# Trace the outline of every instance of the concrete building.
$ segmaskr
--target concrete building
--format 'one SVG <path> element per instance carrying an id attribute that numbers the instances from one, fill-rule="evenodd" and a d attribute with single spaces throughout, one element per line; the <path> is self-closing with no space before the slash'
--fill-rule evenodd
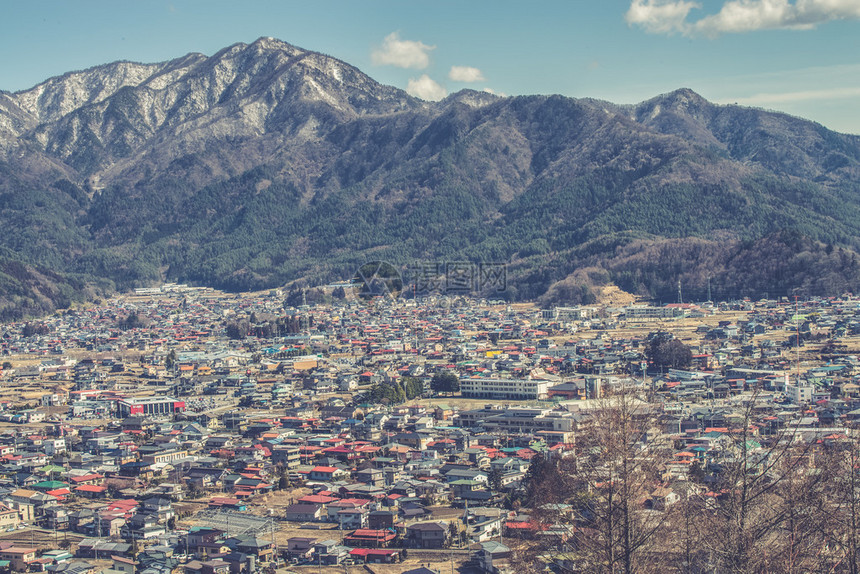
<path id="1" fill-rule="evenodd" d="M 513 378 L 509 379 L 497 378 L 464 378 L 460 380 L 461 395 L 468 398 L 478 398 L 518 400 L 539 399 L 546 399 L 551 382 L 544 380 L 523 379 Z"/>
<path id="2" fill-rule="evenodd" d="M 142 398 L 130 398 L 119 400 L 117 404 L 118 414 L 122 418 L 134 415 L 165 416 L 185 411 L 185 405 L 184 401 L 179 401 L 171 397 L 144 397 Z"/>
<path id="3" fill-rule="evenodd" d="M 798 405 L 804 405 L 808 404 L 812 401 L 815 388 L 814 386 L 800 382 L 801 383 L 788 383 L 785 387 L 785 395 L 791 403 Z"/>

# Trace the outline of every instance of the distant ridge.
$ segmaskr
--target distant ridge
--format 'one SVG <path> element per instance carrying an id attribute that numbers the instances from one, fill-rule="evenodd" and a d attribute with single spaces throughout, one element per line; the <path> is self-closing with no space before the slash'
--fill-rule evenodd
<path id="1" fill-rule="evenodd" d="M 679 276 L 688 280 L 688 291 L 704 290 L 703 277 L 712 276 L 712 288 L 726 297 L 796 293 L 825 295 L 858 288 L 855 251 L 860 245 L 860 139 L 788 115 L 708 102 L 690 89 L 680 89 L 632 106 L 558 96 L 503 97 L 466 90 L 428 103 L 376 81 L 344 62 L 269 37 L 248 44 L 236 43 L 209 57 L 194 53 L 163 63 L 116 62 L 51 78 L 26 91 L 0 93 L 0 226 L 0 255 L 17 273 L 0 272 L 0 316 L 9 318 L 49 311 L 97 292 L 176 280 L 236 290 L 267 288 L 297 281 L 313 284 L 351 277 L 359 265 L 374 258 L 390 261 L 405 270 L 417 262 L 463 261 L 505 263 L 509 280 L 502 297 L 574 302 L 589 300 L 592 286 L 610 281 L 656 299 L 667 298 Z M 791 263 L 791 270 L 769 263 L 765 249 Z"/>

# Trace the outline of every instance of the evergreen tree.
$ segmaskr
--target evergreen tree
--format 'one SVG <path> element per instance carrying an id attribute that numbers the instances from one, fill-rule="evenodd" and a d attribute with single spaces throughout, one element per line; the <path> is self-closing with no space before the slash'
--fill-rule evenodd
<path id="1" fill-rule="evenodd" d="M 431 380 L 430 386 L 433 391 L 439 393 L 454 393 L 459 391 L 460 387 L 457 375 L 447 370 L 443 370 L 436 373 Z"/>

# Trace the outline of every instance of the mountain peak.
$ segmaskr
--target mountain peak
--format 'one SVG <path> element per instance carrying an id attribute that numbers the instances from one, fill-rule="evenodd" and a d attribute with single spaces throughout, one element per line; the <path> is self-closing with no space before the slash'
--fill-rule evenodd
<path id="1" fill-rule="evenodd" d="M 678 110 L 682 109 L 687 110 L 704 106 L 709 106 L 714 105 L 696 92 L 688 88 L 680 88 L 670 92 L 651 98 L 639 104 L 637 107 L 653 108 L 657 105 L 664 110 L 669 109 Z"/>
<path id="2" fill-rule="evenodd" d="M 250 44 L 250 47 L 252 47 L 269 50 L 295 50 L 299 49 L 295 46 L 279 39 L 267 36 L 260 37 Z"/>
<path id="3" fill-rule="evenodd" d="M 461 103 L 473 108 L 480 108 L 494 103 L 502 98 L 500 96 L 484 91 L 478 91 L 470 89 L 463 89 L 448 96 L 439 103 L 444 106 L 454 103 Z"/>
<path id="4" fill-rule="evenodd" d="M 640 123 L 663 133 L 677 135 L 687 140 L 707 147 L 720 148 L 725 147 L 714 136 L 708 124 L 717 107 L 689 88 L 681 88 L 671 92 L 660 95 L 633 106 L 632 119 Z"/>
<path id="5" fill-rule="evenodd" d="M 693 90 L 685 87 L 681 87 L 665 95 L 667 98 L 678 99 L 701 102 L 707 101 L 702 96 Z"/>

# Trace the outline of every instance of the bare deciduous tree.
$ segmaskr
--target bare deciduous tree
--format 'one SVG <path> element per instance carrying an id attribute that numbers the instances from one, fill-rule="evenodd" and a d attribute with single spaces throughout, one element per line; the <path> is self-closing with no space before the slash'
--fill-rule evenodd
<path id="1" fill-rule="evenodd" d="M 579 430 L 574 457 L 559 462 L 553 495 L 548 495 L 545 503 L 535 508 L 535 520 L 541 525 L 539 535 L 553 542 L 533 546 L 532 551 L 544 562 L 553 562 L 568 569 L 610 574 L 620 573 L 629 574 L 659 571 L 653 561 L 653 548 L 658 533 L 665 524 L 667 513 L 649 508 L 653 492 L 661 486 L 657 451 L 664 446 L 655 442 L 657 420 L 652 406 L 638 398 L 637 393 L 630 390 L 613 392 L 602 398 L 587 413 L 588 423 Z"/>

